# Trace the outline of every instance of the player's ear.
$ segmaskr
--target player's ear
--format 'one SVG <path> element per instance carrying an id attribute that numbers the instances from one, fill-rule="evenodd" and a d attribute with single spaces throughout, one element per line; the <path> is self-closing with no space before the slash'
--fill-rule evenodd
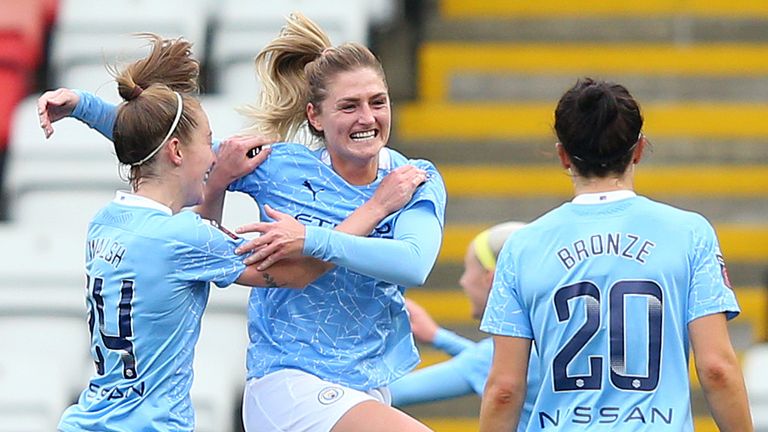
<path id="1" fill-rule="evenodd" d="M 172 136 L 166 144 L 166 150 L 170 160 L 175 166 L 179 166 L 182 164 L 183 158 L 182 146 L 178 138 Z"/>
<path id="2" fill-rule="evenodd" d="M 563 145 L 559 142 L 556 143 L 556 148 L 562 167 L 567 170 L 571 168 L 572 163 L 568 154 L 565 150 Z"/>
<path id="3" fill-rule="evenodd" d="M 320 113 L 319 108 L 315 107 L 311 102 L 307 104 L 306 112 L 309 123 L 318 131 L 322 131 L 323 128 L 318 118 Z"/>

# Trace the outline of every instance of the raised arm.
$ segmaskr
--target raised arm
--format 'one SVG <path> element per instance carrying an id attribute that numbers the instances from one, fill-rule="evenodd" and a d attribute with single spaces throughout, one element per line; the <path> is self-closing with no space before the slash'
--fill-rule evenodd
<path id="1" fill-rule="evenodd" d="M 729 336 L 724 313 L 716 313 L 693 320 L 688 325 L 697 373 L 708 405 L 719 430 L 726 432 L 731 431 L 739 431 L 750 432 L 753 428 L 744 380 L 738 359 L 733 349 Z"/>
<path id="2" fill-rule="evenodd" d="M 54 132 L 52 124 L 60 119 L 70 116 L 81 121 L 111 140 L 118 106 L 107 102 L 89 92 L 64 88 L 60 88 L 56 90 L 46 92 L 38 98 L 37 107 L 40 125 L 48 139 Z"/>

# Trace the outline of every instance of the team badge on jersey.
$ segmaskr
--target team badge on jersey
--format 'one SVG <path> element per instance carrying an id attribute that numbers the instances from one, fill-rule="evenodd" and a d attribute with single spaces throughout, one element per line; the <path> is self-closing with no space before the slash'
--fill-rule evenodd
<path id="1" fill-rule="evenodd" d="M 344 392 L 342 388 L 338 387 L 327 387 L 318 392 L 318 400 L 321 404 L 325 405 L 329 405 L 337 401 L 343 396 Z"/>
<path id="2" fill-rule="evenodd" d="M 716 256 L 719 264 L 725 285 L 729 288 L 732 289 L 732 287 L 731 283 L 729 279 L 728 273 L 724 259 L 724 258 L 719 252 Z"/>

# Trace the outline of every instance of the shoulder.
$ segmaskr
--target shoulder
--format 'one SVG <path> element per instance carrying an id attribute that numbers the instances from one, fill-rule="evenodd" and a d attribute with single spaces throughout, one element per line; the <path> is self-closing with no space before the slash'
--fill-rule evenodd
<path id="1" fill-rule="evenodd" d="M 681 209 L 668 204 L 655 201 L 645 197 L 637 197 L 638 205 L 639 215 L 648 219 L 648 223 L 654 226 L 667 226 L 679 232 L 690 232 L 699 235 L 705 235 L 714 234 L 714 229 L 711 223 L 701 214 L 693 211 Z"/>
<path id="2" fill-rule="evenodd" d="M 164 224 L 163 228 L 169 237 L 179 243 L 194 247 L 209 247 L 213 244 L 218 243 L 225 243 L 236 242 L 240 239 L 235 235 L 218 227 L 217 223 L 202 218 L 196 213 L 189 210 L 184 210 L 170 217 L 168 221 Z"/>

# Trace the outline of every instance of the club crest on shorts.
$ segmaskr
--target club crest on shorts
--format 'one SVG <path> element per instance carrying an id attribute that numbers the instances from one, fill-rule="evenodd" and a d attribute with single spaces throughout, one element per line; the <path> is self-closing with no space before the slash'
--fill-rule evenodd
<path id="1" fill-rule="evenodd" d="M 338 387 L 327 387 L 318 392 L 318 400 L 321 404 L 325 405 L 329 405 L 337 401 L 343 396 L 344 392 L 342 388 Z"/>

